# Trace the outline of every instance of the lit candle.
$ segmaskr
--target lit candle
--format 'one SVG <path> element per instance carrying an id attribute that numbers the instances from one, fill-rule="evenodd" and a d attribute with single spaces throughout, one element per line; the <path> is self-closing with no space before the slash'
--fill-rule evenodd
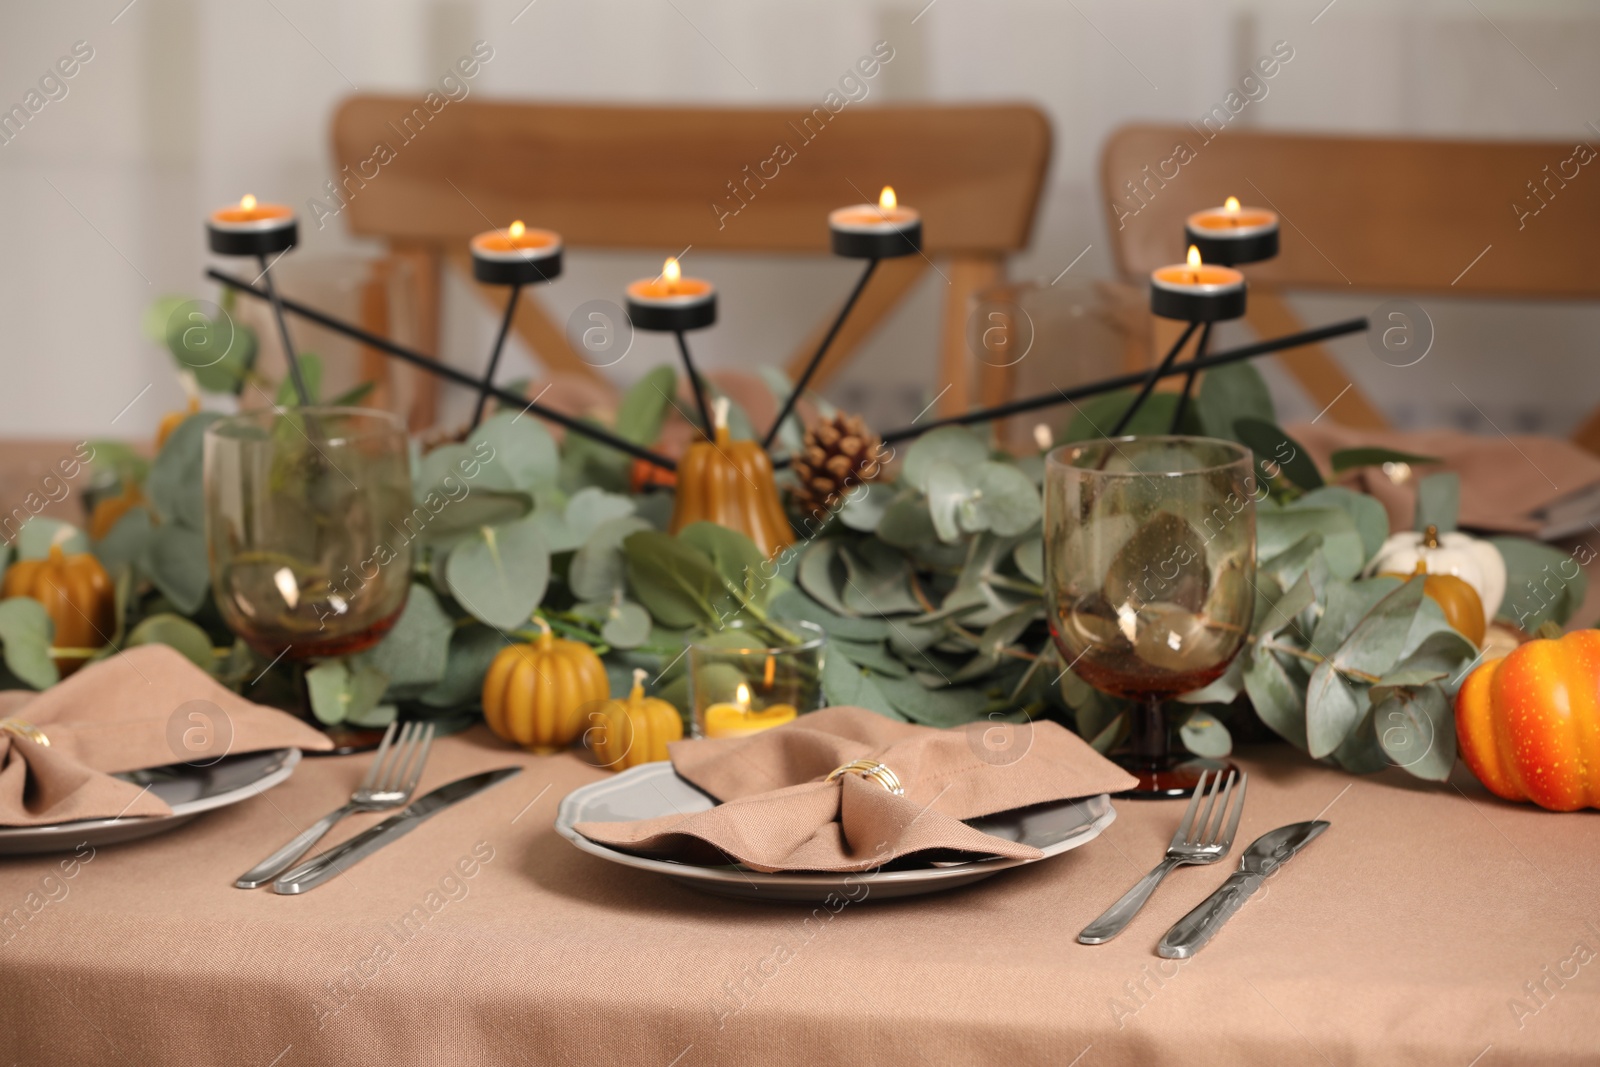
<path id="1" fill-rule="evenodd" d="M 784 704 L 771 705 L 758 711 L 751 708 L 749 686 L 741 684 L 737 687 L 735 703 L 722 702 L 710 705 L 705 712 L 704 733 L 707 738 L 722 738 L 746 736 L 791 722 L 798 716 L 795 706 Z"/>
<path id="2" fill-rule="evenodd" d="M 1151 311 L 1157 316 L 1191 322 L 1213 322 L 1241 317 L 1246 311 L 1246 283 L 1242 273 L 1232 268 L 1202 263 L 1198 247 L 1191 245 L 1188 250 L 1187 264 L 1160 267 L 1151 274 Z"/>
<path id="3" fill-rule="evenodd" d="M 563 243 L 560 235 L 551 231 L 526 227 L 522 221 L 517 220 L 504 230 L 492 230 L 476 234 L 470 242 L 474 278 L 481 282 L 500 285 L 531 284 L 552 280 L 561 274 Z"/>
<path id="4" fill-rule="evenodd" d="M 1279 216 L 1274 211 L 1242 206 L 1236 197 L 1228 197 L 1223 207 L 1209 209 L 1191 214 L 1186 221 L 1186 241 L 1197 247 L 1206 262 L 1232 266 L 1269 259 L 1277 255 L 1279 250 Z"/>
<path id="5" fill-rule="evenodd" d="M 862 204 L 837 209 L 828 214 L 833 253 L 841 256 L 870 259 L 892 258 L 917 253 L 921 250 L 922 226 L 920 212 L 900 205 L 892 187 L 884 186 L 877 205 Z"/>
<path id="6" fill-rule="evenodd" d="M 637 280 L 628 285 L 626 291 L 627 312 L 635 328 L 647 330 L 674 332 L 708 327 L 716 321 L 716 294 L 714 286 L 709 281 L 683 276 L 679 262 L 674 256 L 665 261 L 661 275 L 656 278 Z"/>
<path id="7" fill-rule="evenodd" d="M 206 220 L 210 251 L 222 255 L 271 255 L 285 251 L 297 244 L 297 219 L 292 209 L 284 205 L 258 202 L 255 196 L 246 193 L 238 204 L 218 209 Z"/>

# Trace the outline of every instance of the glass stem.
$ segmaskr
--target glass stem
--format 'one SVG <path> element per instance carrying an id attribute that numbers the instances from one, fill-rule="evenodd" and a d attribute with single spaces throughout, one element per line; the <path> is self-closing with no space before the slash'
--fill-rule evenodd
<path id="1" fill-rule="evenodd" d="M 1132 711 L 1132 734 L 1130 746 L 1134 755 L 1154 763 L 1161 762 L 1169 753 L 1167 729 L 1162 702 L 1158 700 L 1149 700 L 1141 704 Z"/>

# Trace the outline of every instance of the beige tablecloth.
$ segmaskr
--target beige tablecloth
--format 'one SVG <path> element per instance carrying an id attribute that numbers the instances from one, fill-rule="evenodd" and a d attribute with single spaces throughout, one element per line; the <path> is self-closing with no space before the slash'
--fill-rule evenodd
<path id="1" fill-rule="evenodd" d="M 1314 766 L 1283 748 L 1255 752 L 1240 845 L 1277 824 L 1323 816 L 1334 826 L 1272 880 L 1198 957 L 1180 964 L 1152 954 L 1161 932 L 1223 879 L 1220 868 L 1177 871 L 1123 936 L 1101 947 L 1078 946 L 1074 935 L 1156 861 L 1182 810 L 1179 802 L 1122 802 L 1117 821 L 1092 845 L 965 889 L 920 899 L 850 903 L 835 911 L 722 900 L 578 852 L 550 828 L 561 795 L 603 775 L 574 758 L 513 755 L 480 731 L 438 743 L 422 787 L 512 761 L 528 768 L 519 778 L 442 814 L 340 878 L 300 898 L 232 889 L 231 878 L 346 796 L 365 759 L 308 758 L 285 786 L 165 836 L 69 856 L 0 859 L 0 1059 L 8 1064 L 193 1063 L 290 1067 L 301 1064 L 602 1064 L 692 1067 L 714 1064 L 1073 1064 L 1083 1067 L 1146 1064 L 1595 1064 L 1600 1047 L 1600 814 L 1556 815 L 1496 801 L 1463 777 L 1458 788 L 1422 786 L 1398 774 L 1358 779 Z M 335 836 L 349 836 L 380 816 L 353 818 Z"/>

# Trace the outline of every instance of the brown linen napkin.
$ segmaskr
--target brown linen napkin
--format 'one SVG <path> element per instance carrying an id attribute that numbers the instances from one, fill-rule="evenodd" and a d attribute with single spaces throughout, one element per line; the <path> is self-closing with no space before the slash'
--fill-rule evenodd
<path id="1" fill-rule="evenodd" d="M 1413 524 L 1417 483 L 1422 476 L 1444 470 L 1456 471 L 1461 477 L 1459 524 L 1476 529 L 1536 536 L 1544 523 L 1534 513 L 1600 482 L 1600 458 L 1565 440 L 1539 435 L 1479 436 L 1451 430 L 1405 432 L 1361 429 L 1326 423 L 1290 426 L 1288 431 L 1307 448 L 1323 471 L 1330 470 L 1332 452 L 1353 447 L 1382 447 L 1442 459 L 1442 464 L 1415 467 L 1410 477 L 1398 486 L 1378 468 L 1360 468 L 1340 480 L 1377 498 L 1386 507 L 1393 530 L 1410 530 Z"/>
<path id="2" fill-rule="evenodd" d="M 746 737 L 675 742 L 668 747 L 676 772 L 723 803 L 707 812 L 631 822 L 579 823 L 576 831 L 596 842 L 647 855 L 697 861 L 717 852 L 761 871 L 850 871 L 871 869 L 908 854 L 933 850 L 1028 859 L 1042 855 L 1036 848 L 982 833 L 961 821 L 1034 804 L 1122 791 L 1137 781 L 1057 723 L 1041 722 L 1016 726 L 1004 753 L 986 749 L 984 731 L 1001 727 L 943 730 L 895 722 L 862 708 L 834 707 L 803 716 L 794 723 Z M 823 779 L 841 765 L 866 757 L 887 765 L 901 781 L 906 795 L 897 797 L 875 782 L 851 773 L 829 783 Z"/>
<path id="3" fill-rule="evenodd" d="M 332 747 L 326 735 L 286 713 L 250 702 L 224 687 L 177 652 L 162 644 L 133 648 L 88 666 L 43 693 L 0 691 L 0 723 L 9 719 L 17 731 L 0 728 L 0 826 L 46 825 L 75 820 L 169 814 L 168 804 L 139 787 L 110 776 L 115 773 L 181 763 L 208 763 L 224 755 L 283 747 L 322 750 Z M 48 746 L 26 738 L 30 727 L 44 733 Z"/>

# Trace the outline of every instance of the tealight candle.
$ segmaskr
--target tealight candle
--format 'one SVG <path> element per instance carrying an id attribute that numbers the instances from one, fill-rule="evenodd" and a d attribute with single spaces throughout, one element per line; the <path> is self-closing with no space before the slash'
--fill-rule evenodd
<path id="1" fill-rule="evenodd" d="M 626 289 L 627 312 L 635 328 L 654 331 L 679 332 L 711 326 L 716 320 L 716 291 L 709 281 L 683 276 L 679 262 L 675 257 L 668 257 L 659 278 L 633 281 Z"/>
<path id="2" fill-rule="evenodd" d="M 893 187 L 884 186 L 877 205 L 865 204 L 840 208 L 831 212 L 828 219 L 834 253 L 841 256 L 869 259 L 893 258 L 918 253 L 921 249 L 922 225 L 920 213 L 913 209 L 899 205 Z"/>
<path id="3" fill-rule="evenodd" d="M 792 705 L 776 704 L 757 711 L 751 708 L 749 687 L 741 683 L 737 688 L 735 702 L 715 703 L 706 708 L 704 715 L 704 735 L 709 738 L 722 738 L 746 736 L 789 723 L 797 717 L 797 709 Z"/>
<path id="4" fill-rule="evenodd" d="M 208 242 L 212 252 L 222 255 L 270 255 L 286 251 L 297 243 L 297 219 L 292 209 L 284 205 L 258 202 L 256 197 L 247 193 L 238 204 L 215 210 L 207 220 Z"/>
<path id="5" fill-rule="evenodd" d="M 1203 264 L 1197 246 L 1190 245 L 1186 264 L 1161 267 L 1151 273 L 1151 311 L 1157 316 L 1191 322 L 1212 322 L 1242 317 L 1246 306 L 1246 283 L 1242 273 L 1229 267 Z"/>
<path id="6" fill-rule="evenodd" d="M 475 235 L 470 242 L 474 279 L 488 284 L 509 285 L 532 284 L 551 280 L 561 275 L 563 243 L 560 235 L 551 231 L 526 227 L 522 221 L 516 220 L 505 230 L 491 230 Z"/>
<path id="7" fill-rule="evenodd" d="M 1260 261 L 1277 256 L 1279 249 L 1279 216 L 1274 211 L 1242 206 L 1236 197 L 1228 197 L 1223 207 L 1204 210 L 1190 215 L 1186 221 L 1186 241 L 1198 248 L 1204 261 L 1229 266 Z"/>

